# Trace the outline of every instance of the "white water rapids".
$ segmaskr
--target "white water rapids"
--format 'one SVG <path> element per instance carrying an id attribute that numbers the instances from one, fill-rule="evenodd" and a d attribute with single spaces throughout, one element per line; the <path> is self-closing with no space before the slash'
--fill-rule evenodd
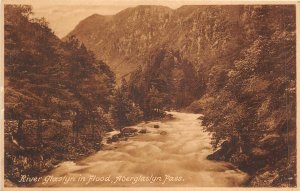
<path id="1" fill-rule="evenodd" d="M 223 187 L 230 186 L 239 186 L 247 179 L 247 175 L 233 167 L 230 163 L 213 161 L 207 160 L 206 157 L 213 152 L 210 143 L 210 136 L 207 132 L 203 132 L 203 128 L 198 118 L 200 114 L 195 114 L 174 112 L 170 112 L 176 119 L 163 122 L 158 122 L 142 123 L 132 127 L 139 129 L 147 129 L 148 133 L 131 137 L 126 141 L 115 142 L 110 145 L 105 145 L 103 150 L 82 160 L 74 162 L 64 162 L 43 177 L 46 181 L 37 183 L 35 186 L 43 186 L 52 187 L 61 186 L 72 187 L 91 186 L 89 187 L 132 186 L 155 186 L 159 187 L 164 186 L 206 186 L 204 187 L 217 186 Z M 75 178 L 66 182 L 56 181 L 55 177 Z M 153 128 L 154 124 L 158 124 L 159 128 Z"/>

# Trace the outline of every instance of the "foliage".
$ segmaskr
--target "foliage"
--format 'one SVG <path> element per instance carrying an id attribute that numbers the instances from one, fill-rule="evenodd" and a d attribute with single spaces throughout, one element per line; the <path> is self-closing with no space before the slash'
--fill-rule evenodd
<path id="1" fill-rule="evenodd" d="M 14 126 L 6 125 L 5 130 L 6 147 L 5 151 L 6 175 L 13 180 L 19 179 L 20 173 L 25 174 L 29 173 L 33 175 L 50 168 L 44 163 L 55 163 L 60 160 L 67 159 L 71 156 L 76 157 L 99 149 L 103 131 L 112 130 L 114 122 L 111 117 L 109 109 L 112 105 L 115 91 L 115 79 L 114 75 L 105 63 L 95 59 L 94 55 L 81 43 L 74 37 L 70 37 L 65 43 L 55 36 L 44 19 L 33 18 L 32 7 L 23 5 L 5 5 L 5 18 L 4 22 L 5 28 L 5 112 L 5 120 L 16 124 Z M 54 121 L 49 126 L 41 121 Z M 37 122 L 30 125 L 24 125 L 29 121 Z M 66 121 L 71 124 L 65 126 Z M 24 163 L 23 167 L 19 162 Z"/>
<path id="2" fill-rule="evenodd" d="M 234 56 L 233 62 L 225 65 L 215 65 L 210 71 L 206 95 L 201 98 L 200 102 L 201 110 L 205 116 L 203 124 L 207 126 L 207 130 L 213 132 L 213 145 L 216 149 L 225 141 L 239 140 L 234 147 L 239 147 L 232 159 L 243 169 L 253 172 L 265 166 L 258 165 L 262 162 L 270 164 L 274 164 L 271 168 L 284 168 L 275 165 L 280 161 L 295 157 L 296 123 L 296 118 L 295 111 L 296 105 L 295 84 L 296 78 L 295 71 L 296 61 L 295 14 L 291 7 L 278 7 L 258 6 L 245 8 L 243 15 L 244 28 L 242 32 L 245 37 L 245 45 L 237 56 Z M 282 179 L 281 183 L 295 184 L 295 163 L 291 164 L 289 160 L 290 170 L 291 172 L 289 177 L 281 177 L 284 175 L 279 175 Z M 238 155 L 247 157 L 246 163 L 234 159 Z"/>
<path id="3" fill-rule="evenodd" d="M 112 115 L 113 117 L 116 121 L 117 126 L 121 128 L 126 126 L 131 125 L 139 121 L 143 118 L 143 113 L 138 105 L 131 100 L 129 96 L 127 81 L 123 78 L 121 86 L 116 92 L 115 97 L 115 101 L 112 108 Z"/>
<path id="4" fill-rule="evenodd" d="M 44 19 L 35 19 L 31 18 L 32 12 L 30 6 L 8 5 L 5 8 L 5 71 L 6 79 L 5 93 L 6 119 L 17 119 L 21 116 L 26 119 L 37 118 L 54 118 L 59 119 L 72 117 L 72 112 L 79 110 L 83 112 L 90 109 L 95 110 L 99 107 L 103 108 L 107 112 L 112 102 L 114 90 L 114 76 L 104 62 L 95 59 L 92 53 L 87 50 L 85 46 L 74 37 L 70 37 L 66 42 L 61 42 L 46 25 Z"/>
<path id="5" fill-rule="evenodd" d="M 198 77 L 192 64 L 183 58 L 178 51 L 163 49 L 152 52 L 149 57 L 148 61 L 143 68 L 141 67 L 137 69 L 133 74 L 132 72 L 129 82 L 129 93 L 133 100 L 140 105 L 144 112 L 145 118 L 160 117 L 164 115 L 164 110 L 169 109 L 178 109 L 186 106 L 196 99 L 199 93 L 199 85 L 197 82 Z"/>

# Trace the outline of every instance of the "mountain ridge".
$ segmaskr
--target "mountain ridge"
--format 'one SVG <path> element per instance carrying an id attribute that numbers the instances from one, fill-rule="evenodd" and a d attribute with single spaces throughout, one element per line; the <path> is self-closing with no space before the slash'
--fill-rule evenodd
<path id="1" fill-rule="evenodd" d="M 148 52 L 163 46 L 170 47 L 183 52 L 183 56 L 188 57 L 196 65 L 203 65 L 207 56 L 217 50 L 222 50 L 222 43 L 227 44 L 232 41 L 233 45 L 238 36 L 224 38 L 220 40 L 219 36 L 218 42 L 211 36 L 209 36 L 210 31 L 203 30 L 204 35 L 199 33 L 204 23 L 208 23 L 210 28 L 213 29 L 214 25 L 218 26 L 223 24 L 220 19 L 221 17 L 227 21 L 223 28 L 217 29 L 217 33 L 227 26 L 233 29 L 235 24 L 228 15 L 233 10 L 240 9 L 240 7 L 225 6 L 224 12 L 218 6 L 212 9 L 211 6 L 203 6 L 184 6 L 174 9 L 162 6 L 139 6 L 126 9 L 112 16 L 105 16 L 93 15 L 81 21 L 64 39 L 73 35 L 85 44 L 89 49 L 93 51 L 98 58 L 106 62 L 116 74 L 117 82 L 124 76 L 134 71 L 141 63 L 145 62 Z M 210 14 L 216 14 L 216 16 L 209 21 L 207 19 Z M 205 51 L 201 51 L 207 47 L 212 50 Z"/>

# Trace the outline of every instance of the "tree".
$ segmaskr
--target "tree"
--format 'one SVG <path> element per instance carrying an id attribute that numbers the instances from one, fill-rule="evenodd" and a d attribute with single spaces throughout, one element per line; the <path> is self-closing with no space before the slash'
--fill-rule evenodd
<path id="1" fill-rule="evenodd" d="M 233 162 L 241 168 L 250 172 L 262 173 L 268 170 L 273 171 L 274 169 L 283 173 L 279 173 L 280 180 L 275 181 L 271 184 L 277 185 L 280 182 L 287 182 L 289 185 L 291 181 L 284 177 L 289 176 L 294 182 L 295 163 L 292 158 L 295 156 L 295 135 L 296 122 L 295 103 L 296 99 L 295 94 L 295 68 L 296 64 L 295 49 L 295 33 L 294 10 L 290 7 L 250 6 L 244 13 L 244 32 L 246 37 L 244 45 L 237 55 L 232 55 L 232 63 L 217 63 L 209 72 L 207 91 L 200 101 L 204 117 L 203 124 L 207 126 L 207 130 L 212 132 L 213 136 L 213 145 L 216 149 L 224 142 L 229 142 L 232 151 L 226 160 Z M 283 161 L 288 161 L 288 167 L 281 167 Z M 263 164 L 273 164 L 268 167 Z M 287 22 L 289 26 L 283 27 Z M 263 171 L 256 172 L 263 168 Z"/>
<path id="2" fill-rule="evenodd" d="M 116 91 L 115 98 L 115 102 L 112 110 L 113 116 L 116 120 L 117 126 L 121 128 L 127 126 L 127 125 L 131 125 L 141 120 L 143 114 L 139 106 L 135 103 L 129 98 L 128 86 L 126 81 L 124 78 L 122 81 L 121 87 Z"/>

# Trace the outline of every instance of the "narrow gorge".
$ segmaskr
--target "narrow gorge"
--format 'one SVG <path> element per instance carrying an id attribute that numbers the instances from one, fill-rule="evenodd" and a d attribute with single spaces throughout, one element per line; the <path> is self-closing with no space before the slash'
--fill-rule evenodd
<path id="1" fill-rule="evenodd" d="M 92 14 L 80 22 L 68 35 L 61 39 L 57 37 L 45 18 L 35 18 L 30 5 L 6 5 L 4 10 L 5 108 L 4 143 L 5 155 L 5 178 L 9 186 L 67 186 L 211 186 L 296 187 L 296 5 L 185 5 L 175 9 L 157 5 L 141 5 L 127 8 L 113 15 Z M 73 177 L 77 180 L 83 177 L 100 176 L 111 176 L 109 181 L 91 182 L 86 184 L 81 182 L 55 182 L 30 184 L 20 181 L 24 175 L 40 177 L 45 180 L 51 175 L 57 177 Z M 176 180 L 163 184 L 164 180 L 153 183 L 147 182 L 116 181 L 116 177 L 123 175 L 127 177 L 150 176 L 165 178 L 174 176 Z"/>

